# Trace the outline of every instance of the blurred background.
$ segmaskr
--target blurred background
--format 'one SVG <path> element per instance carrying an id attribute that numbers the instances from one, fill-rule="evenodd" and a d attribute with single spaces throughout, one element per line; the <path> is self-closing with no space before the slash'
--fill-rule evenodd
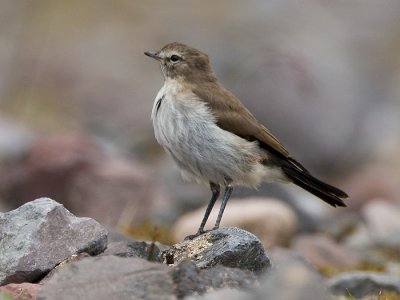
<path id="1" fill-rule="evenodd" d="M 177 41 L 193 46 L 209 54 L 216 75 L 281 141 L 294 156 L 319 177 L 344 189 L 350 196 L 348 209 L 334 209 L 298 188 L 287 185 L 264 185 L 257 191 L 237 189 L 226 211 L 226 224 L 245 227 L 262 236 L 267 247 L 279 246 L 296 247 L 300 235 L 323 233 L 334 243 L 355 249 L 376 242 L 374 234 L 380 239 L 396 237 L 400 245 L 400 100 L 400 1 L 329 1 L 238 1 L 140 1 L 124 0 L 20 1 L 2 0 L 0 4 L 0 211 L 6 211 L 44 195 L 62 203 L 75 214 L 92 217 L 111 228 L 137 238 L 155 239 L 168 243 L 179 240 L 185 233 L 181 229 L 195 231 L 203 212 L 192 212 L 207 203 L 210 196 L 208 188 L 183 182 L 175 166 L 155 141 L 150 116 L 154 99 L 164 80 L 158 64 L 142 54 L 147 50 L 158 50 L 167 43 Z M 265 204 L 268 217 L 254 216 Z"/>

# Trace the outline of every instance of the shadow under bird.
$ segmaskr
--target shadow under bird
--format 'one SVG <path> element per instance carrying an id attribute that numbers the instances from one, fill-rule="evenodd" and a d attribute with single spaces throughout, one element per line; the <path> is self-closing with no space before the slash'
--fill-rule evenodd
<path id="1" fill-rule="evenodd" d="M 221 186 L 226 187 L 214 229 L 218 228 L 225 208 L 234 186 L 256 187 L 263 182 L 277 181 L 282 182 L 291 182 L 313 194 L 332 206 L 346 206 L 342 199 L 349 197 L 345 192 L 312 176 L 306 168 L 292 157 L 274 135 L 256 119 L 236 97 L 219 83 L 211 68 L 208 55 L 194 48 L 176 42 L 165 45 L 160 51 L 144 53 L 146 55 L 159 61 L 165 80 L 164 84 L 156 96 L 152 112 L 153 125 L 156 139 L 176 162 L 184 178 L 209 185 L 213 193 L 197 233 L 187 238 L 192 238 L 204 233 L 204 227 L 211 211 L 220 193 Z"/>

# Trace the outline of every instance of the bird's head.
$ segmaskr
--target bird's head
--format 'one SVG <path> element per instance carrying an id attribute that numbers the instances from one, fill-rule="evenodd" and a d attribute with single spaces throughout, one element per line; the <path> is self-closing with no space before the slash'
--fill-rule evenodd
<path id="1" fill-rule="evenodd" d="M 166 45 L 159 51 L 146 51 L 144 54 L 159 61 L 161 65 L 161 68 L 165 78 L 171 78 L 171 79 L 180 77 L 184 80 L 192 81 L 201 80 L 214 80 L 215 78 L 210 66 L 208 55 L 196 49 L 180 43 L 175 42 Z"/>

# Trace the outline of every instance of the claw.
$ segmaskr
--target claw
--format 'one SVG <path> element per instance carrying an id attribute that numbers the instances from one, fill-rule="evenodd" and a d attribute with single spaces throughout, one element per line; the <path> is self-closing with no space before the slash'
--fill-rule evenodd
<path id="1" fill-rule="evenodd" d="M 198 231 L 196 234 L 186 236 L 184 239 L 184 241 L 191 240 L 192 240 L 197 237 L 209 231 L 199 230 Z"/>

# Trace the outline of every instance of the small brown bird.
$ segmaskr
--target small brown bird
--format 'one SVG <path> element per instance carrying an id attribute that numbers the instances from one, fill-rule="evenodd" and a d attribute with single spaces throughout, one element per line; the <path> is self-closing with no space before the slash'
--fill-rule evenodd
<path id="1" fill-rule="evenodd" d="M 180 169 L 184 178 L 209 185 L 213 193 L 198 231 L 191 238 L 202 234 L 209 215 L 220 193 L 220 186 L 226 187 L 214 229 L 218 228 L 225 208 L 234 186 L 256 187 L 263 182 L 276 181 L 293 183 L 315 195 L 332 206 L 346 206 L 343 199 L 348 197 L 346 193 L 339 189 L 321 181 L 310 174 L 299 162 L 292 158 L 282 144 L 261 124 L 256 119 L 237 98 L 219 83 L 210 66 L 209 59 L 206 54 L 194 48 L 176 42 L 166 45 L 158 52 L 145 52 L 146 55 L 160 62 L 165 81 L 155 100 L 152 112 L 152 118 L 156 139 L 172 157 Z"/>

